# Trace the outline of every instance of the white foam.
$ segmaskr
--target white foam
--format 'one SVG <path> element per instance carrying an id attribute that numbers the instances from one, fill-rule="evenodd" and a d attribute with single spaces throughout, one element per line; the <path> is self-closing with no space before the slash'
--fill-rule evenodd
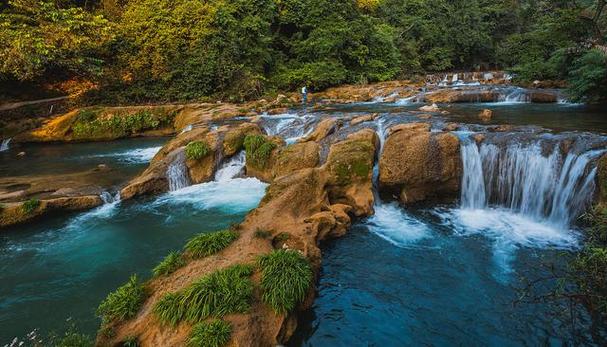
<path id="1" fill-rule="evenodd" d="M 103 154 L 93 155 L 93 157 L 111 157 L 118 158 L 119 161 L 136 164 L 141 163 L 146 163 L 150 162 L 153 157 L 160 151 L 162 147 L 158 145 L 158 147 L 141 148 L 118 152 L 110 153 Z"/>
<path id="2" fill-rule="evenodd" d="M 377 204 L 375 207 L 375 214 L 367 220 L 367 225 L 370 231 L 382 238 L 395 245 L 401 247 L 405 247 L 430 236 L 432 231 L 429 226 L 411 216 L 396 203 L 391 203 L 387 204 Z"/>
<path id="3" fill-rule="evenodd" d="M 218 208 L 232 212 L 245 212 L 256 207 L 265 193 L 266 184 L 254 178 L 237 178 L 229 180 L 209 182 L 190 186 L 168 193 L 158 198 L 152 205 L 177 204 L 189 204 L 198 209 L 205 210 L 203 209 Z"/>

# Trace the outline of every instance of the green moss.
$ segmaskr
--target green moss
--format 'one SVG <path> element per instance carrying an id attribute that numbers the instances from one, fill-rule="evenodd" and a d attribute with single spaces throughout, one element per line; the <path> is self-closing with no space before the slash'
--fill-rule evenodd
<path id="1" fill-rule="evenodd" d="M 255 237 L 257 238 L 266 239 L 270 237 L 271 236 L 271 232 L 265 230 L 259 229 L 257 229 L 254 234 Z"/>
<path id="2" fill-rule="evenodd" d="M 290 234 L 285 232 L 283 232 L 279 234 L 274 238 L 274 241 L 280 243 L 280 242 L 284 242 L 290 239 Z"/>
<path id="3" fill-rule="evenodd" d="M 37 199 L 30 199 L 24 202 L 23 201 L 21 208 L 22 208 L 22 212 L 27 215 L 31 214 L 36 211 L 39 207 L 41 202 Z"/>
<path id="4" fill-rule="evenodd" d="M 349 184 L 353 181 L 370 177 L 372 171 L 374 150 L 373 146 L 366 142 L 362 141 L 345 141 L 335 145 L 328 161 L 332 172 L 335 176 L 338 183 L 344 185 Z"/>
<path id="5" fill-rule="evenodd" d="M 211 151 L 210 146 L 206 142 L 200 141 L 189 142 L 185 149 L 186 158 L 190 160 L 199 160 L 207 156 Z"/>
<path id="6" fill-rule="evenodd" d="M 253 290 L 253 283 L 250 278 L 253 272 L 253 267 L 248 265 L 235 265 L 206 276 L 179 292 L 166 294 L 162 299 L 157 302 L 154 308 L 154 312 L 161 321 L 174 325 L 181 321 L 187 321 L 191 323 L 197 323 L 211 316 L 221 317 L 227 314 L 238 313 L 245 313 L 250 309 Z"/>
<path id="7" fill-rule="evenodd" d="M 211 233 L 204 233 L 197 236 L 192 239 L 186 244 L 185 249 L 188 255 L 195 259 L 202 258 L 216 253 L 224 249 L 239 237 L 238 233 L 232 230 L 224 230 Z"/>
<path id="8" fill-rule="evenodd" d="M 247 135 L 244 140 L 244 145 L 246 153 L 247 158 L 247 162 L 257 168 L 261 169 L 265 168 L 272 153 L 272 152 L 277 146 L 276 144 L 267 140 L 267 138 L 261 135 Z"/>
<path id="9" fill-rule="evenodd" d="M 97 315 L 101 316 L 104 323 L 111 323 L 132 318 L 137 314 L 146 297 L 146 293 L 144 287 L 138 280 L 137 275 L 132 275 L 127 283 L 119 288 L 114 292 L 109 294 L 105 300 L 100 304 L 97 310 Z"/>
<path id="10" fill-rule="evenodd" d="M 93 138 L 116 138 L 123 137 L 144 131 L 157 129 L 170 126 L 175 116 L 175 112 L 168 113 L 163 111 L 153 112 L 149 110 L 141 110 L 135 113 L 129 114 L 118 114 L 105 117 L 100 117 L 100 110 L 85 109 L 80 111 L 72 127 L 73 136 L 78 139 Z"/>
<path id="11" fill-rule="evenodd" d="M 155 277 L 164 276 L 172 273 L 186 264 L 186 262 L 181 253 L 175 251 L 170 253 L 164 258 L 162 262 L 157 265 L 153 270 L 153 274 Z"/>
<path id="12" fill-rule="evenodd" d="M 193 347 L 220 347 L 224 346 L 229 342 L 232 332 L 232 328 L 230 323 L 220 320 L 213 320 L 209 322 L 198 323 L 193 327 L 188 340 L 188 346 Z"/>
<path id="13" fill-rule="evenodd" d="M 274 311 L 280 314 L 284 314 L 293 310 L 299 304 L 303 301 L 313 280 L 313 272 L 308 260 L 297 251 L 289 250 L 276 250 L 269 254 L 259 258 L 259 265 L 262 273 L 261 282 L 261 286 L 263 291 L 262 298 Z"/>

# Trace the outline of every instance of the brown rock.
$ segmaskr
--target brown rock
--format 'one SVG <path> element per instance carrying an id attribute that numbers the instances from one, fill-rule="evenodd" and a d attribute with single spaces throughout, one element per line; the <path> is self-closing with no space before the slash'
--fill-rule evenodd
<path id="1" fill-rule="evenodd" d="M 457 123 L 449 123 L 444 127 L 443 131 L 448 131 L 448 132 L 452 131 L 456 131 L 456 130 L 460 129 L 460 125 Z"/>
<path id="2" fill-rule="evenodd" d="M 534 103 L 556 103 L 558 100 L 558 95 L 554 92 L 549 91 L 545 90 L 538 90 L 536 91 L 532 91 L 529 95 L 530 101 Z"/>
<path id="3" fill-rule="evenodd" d="M 299 142 L 316 141 L 316 142 L 320 141 L 336 131 L 338 129 L 339 125 L 337 120 L 333 118 L 328 118 L 321 121 L 317 126 L 313 132 L 307 136 L 299 140 Z"/>
<path id="4" fill-rule="evenodd" d="M 493 111 L 488 109 L 484 109 L 478 116 L 482 122 L 488 122 L 492 119 L 493 113 Z"/>
<path id="5" fill-rule="evenodd" d="M 433 103 L 449 103 L 472 102 L 492 102 L 497 101 L 499 97 L 499 93 L 491 90 L 471 89 L 442 89 L 426 94 L 426 100 Z"/>
<path id="6" fill-rule="evenodd" d="M 223 156 L 229 157 L 234 155 L 243 149 L 244 138 L 248 135 L 252 135 L 261 134 L 261 130 L 257 124 L 248 123 L 244 123 L 234 128 L 230 128 L 226 133 L 223 142 Z"/>
<path id="7" fill-rule="evenodd" d="M 419 110 L 423 112 L 439 112 L 440 110 L 440 109 L 436 104 L 436 103 L 431 104 L 433 105 L 428 105 L 420 107 Z"/>
<path id="8" fill-rule="evenodd" d="M 485 140 L 486 136 L 483 134 L 475 134 L 473 137 L 473 138 L 477 144 L 479 144 L 483 142 Z"/>
<path id="9" fill-rule="evenodd" d="M 400 198 L 403 203 L 412 203 L 422 201 L 431 198 L 439 198 L 455 196 L 459 190 L 460 179 L 462 170 L 459 149 L 459 139 L 451 133 L 430 133 L 428 124 L 409 124 L 409 127 L 392 133 L 387 139 L 380 160 L 380 172 L 379 181 L 381 186 L 399 191 Z"/>
<path id="10" fill-rule="evenodd" d="M 351 120 L 350 125 L 353 126 L 357 125 L 361 123 L 371 121 L 375 119 L 379 116 L 377 113 L 374 113 L 372 114 L 361 116 L 356 117 Z"/>
<path id="11" fill-rule="evenodd" d="M 273 169 L 274 173 L 273 177 L 278 177 L 306 168 L 311 168 L 316 167 L 319 163 L 320 158 L 319 156 L 320 146 L 315 142 L 305 142 L 303 143 L 296 143 L 280 149 L 277 155 L 276 161 Z"/>

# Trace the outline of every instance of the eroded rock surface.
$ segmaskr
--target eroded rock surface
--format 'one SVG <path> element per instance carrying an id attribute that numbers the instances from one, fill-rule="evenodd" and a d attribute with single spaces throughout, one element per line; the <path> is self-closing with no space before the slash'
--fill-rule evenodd
<path id="1" fill-rule="evenodd" d="M 405 204 L 418 202 L 433 198 L 455 197 L 459 191 L 462 169 L 459 145 L 459 139 L 454 134 L 446 132 L 435 133 L 430 131 L 430 125 L 423 123 L 412 123 L 410 124 L 402 124 L 390 129 L 379 164 L 380 169 L 379 180 L 380 186 L 397 192 L 400 199 Z"/>

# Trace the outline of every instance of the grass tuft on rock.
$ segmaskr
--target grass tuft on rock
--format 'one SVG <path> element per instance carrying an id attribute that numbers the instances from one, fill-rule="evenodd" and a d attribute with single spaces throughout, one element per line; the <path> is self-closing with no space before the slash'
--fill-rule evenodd
<path id="1" fill-rule="evenodd" d="M 232 332 L 231 324 L 222 320 L 211 320 L 213 321 L 198 323 L 193 327 L 188 339 L 188 347 L 223 347 L 229 342 Z"/>
<path id="2" fill-rule="evenodd" d="M 193 323 L 198 323 L 211 316 L 219 317 L 234 313 L 244 313 L 250 310 L 253 290 L 253 283 L 250 278 L 253 272 L 254 266 L 239 264 L 207 275 L 180 292 L 167 294 L 157 302 L 154 308 L 154 312 L 161 321 L 175 325 L 183 320 Z"/>
<path id="3" fill-rule="evenodd" d="M 189 256 L 195 259 L 202 258 L 216 253 L 224 249 L 239 237 L 239 233 L 232 230 L 224 230 L 211 233 L 204 233 L 197 236 L 190 240 L 185 246 L 185 250 Z"/>
<path id="4" fill-rule="evenodd" d="M 168 254 L 153 270 L 154 277 L 166 276 L 174 272 L 178 269 L 184 266 L 186 262 L 181 253 L 176 251 L 173 251 Z"/>
<path id="5" fill-rule="evenodd" d="M 144 287 L 138 280 L 137 275 L 132 275 L 127 283 L 120 287 L 114 292 L 110 293 L 104 301 L 99 306 L 96 313 L 101 317 L 104 323 L 111 323 L 124 320 L 129 319 L 135 316 L 141 307 L 146 297 L 146 293 Z"/>
<path id="6" fill-rule="evenodd" d="M 188 143 L 185 149 L 186 158 L 189 160 L 199 160 L 207 156 L 211 152 L 211 148 L 206 142 L 200 141 L 194 141 L 189 143 Z"/>
<path id="7" fill-rule="evenodd" d="M 30 199 L 22 203 L 22 212 L 27 215 L 31 214 L 37 210 L 41 203 L 38 199 Z"/>
<path id="8" fill-rule="evenodd" d="M 272 152 L 277 146 L 276 144 L 270 141 L 265 137 L 261 135 L 247 135 L 244 140 L 244 145 L 247 158 L 247 162 L 248 162 L 255 167 L 260 168 L 260 169 L 265 168 L 270 157 Z"/>
<path id="9" fill-rule="evenodd" d="M 299 304 L 303 301 L 312 282 L 313 278 L 313 272 L 308 260 L 302 255 L 296 251 L 290 250 L 277 250 L 259 258 L 258 262 L 261 269 L 261 287 L 263 291 L 262 297 L 263 301 L 271 307 L 277 313 L 284 314 L 293 310 Z"/>

